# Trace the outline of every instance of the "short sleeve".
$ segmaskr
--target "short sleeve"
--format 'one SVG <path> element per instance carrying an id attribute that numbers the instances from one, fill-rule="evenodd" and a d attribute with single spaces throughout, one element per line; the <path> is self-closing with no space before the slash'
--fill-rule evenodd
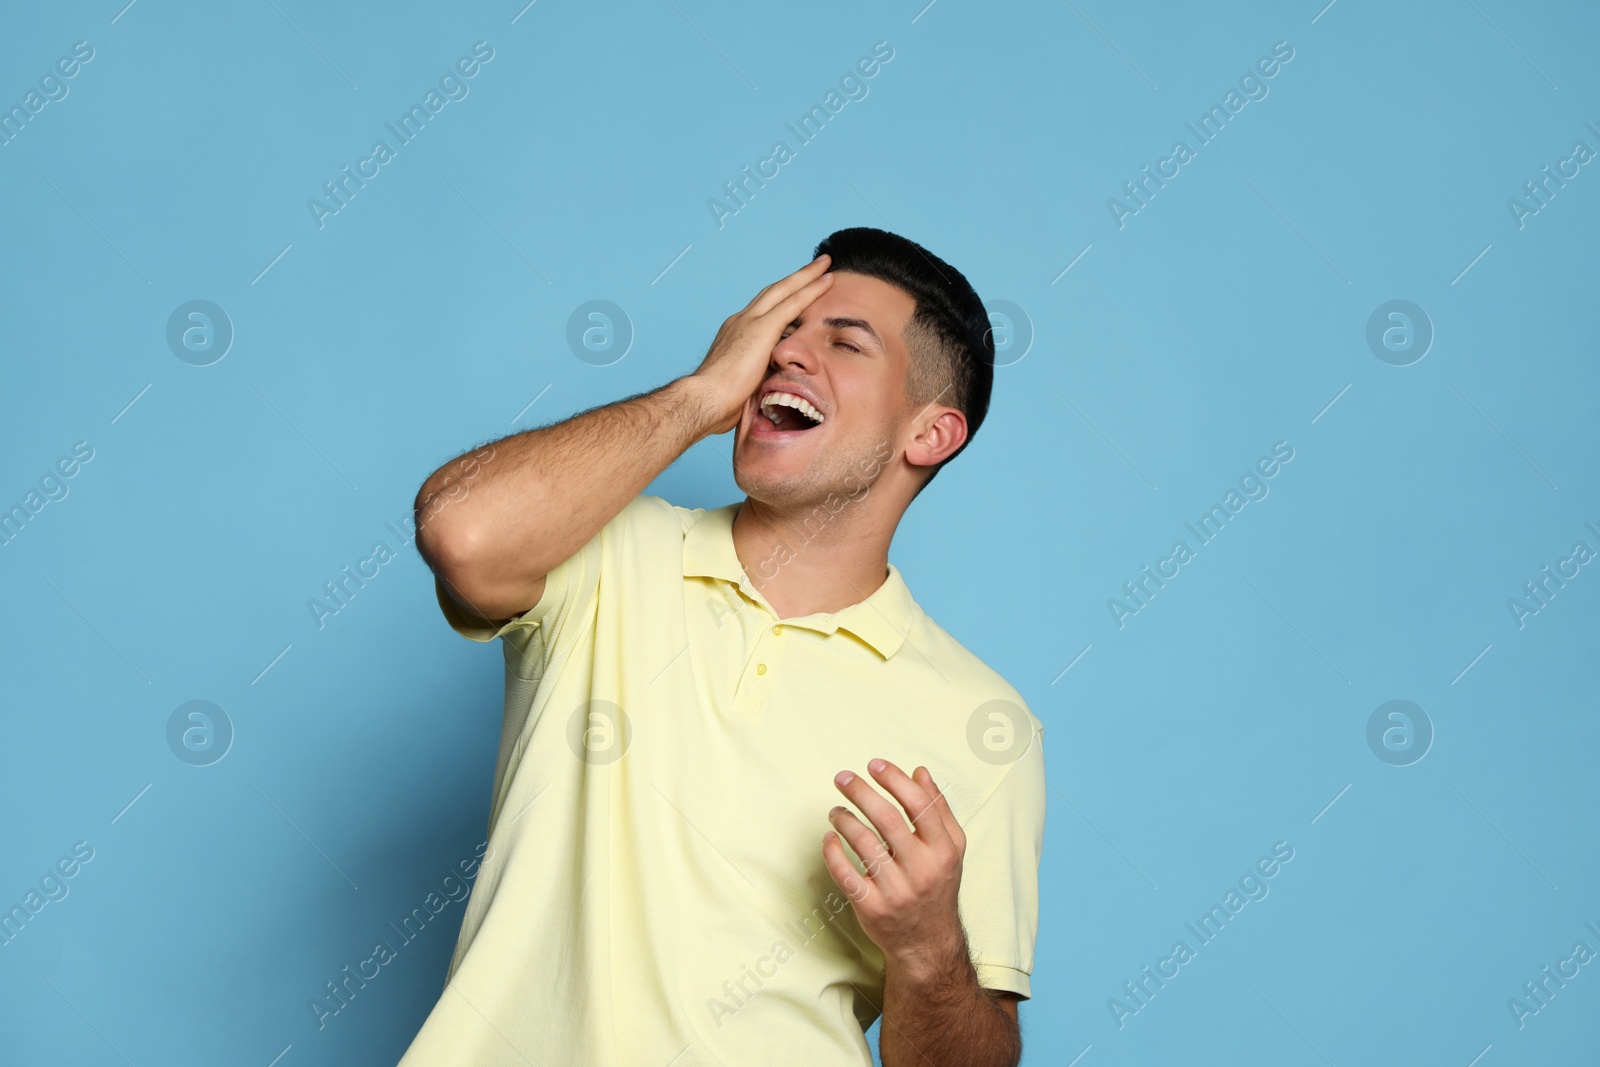
<path id="1" fill-rule="evenodd" d="M 1043 728 L 1030 715 L 1035 735 L 1019 757 L 1007 766 L 998 782 L 963 825 L 966 839 L 959 907 L 979 985 L 987 989 L 1004 990 L 1031 998 L 1030 980 L 1038 922 L 1038 873 L 1041 860 L 1046 799 L 1042 746 Z"/>
<path id="2" fill-rule="evenodd" d="M 594 621 L 593 604 L 601 575 L 604 544 L 628 522 L 640 498 L 636 498 L 595 534 L 579 550 L 548 573 L 541 599 L 524 613 L 500 623 L 485 619 L 460 606 L 447 592 L 441 580 L 435 575 L 436 598 L 448 624 L 458 633 L 479 643 L 503 637 L 508 668 L 521 678 L 536 678 L 555 652 L 577 636 L 587 620 L 591 627 Z"/>

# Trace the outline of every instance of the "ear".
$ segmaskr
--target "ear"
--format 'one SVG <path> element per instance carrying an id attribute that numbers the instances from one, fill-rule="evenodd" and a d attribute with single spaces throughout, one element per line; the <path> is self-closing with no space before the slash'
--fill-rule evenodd
<path id="1" fill-rule="evenodd" d="M 960 448 L 967 438 L 967 425 L 965 416 L 957 408 L 932 406 L 920 416 L 911 428 L 913 435 L 907 443 L 904 453 L 906 461 L 916 466 L 936 466 Z"/>

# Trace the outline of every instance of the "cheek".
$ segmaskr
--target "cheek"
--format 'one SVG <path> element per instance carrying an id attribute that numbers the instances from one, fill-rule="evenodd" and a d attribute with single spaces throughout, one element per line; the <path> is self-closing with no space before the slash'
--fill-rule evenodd
<path id="1" fill-rule="evenodd" d="M 866 427 L 878 427 L 901 420 L 906 416 L 907 401 L 902 382 L 893 379 L 880 367 L 855 367 L 843 374 L 834 376 L 836 394 L 847 403 L 850 426 L 856 430 Z"/>

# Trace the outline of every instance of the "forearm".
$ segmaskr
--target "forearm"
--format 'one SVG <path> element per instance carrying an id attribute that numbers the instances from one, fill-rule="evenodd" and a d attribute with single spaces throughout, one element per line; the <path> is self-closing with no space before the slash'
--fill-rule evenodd
<path id="1" fill-rule="evenodd" d="M 509 590 L 538 580 L 576 552 L 671 463 L 709 431 L 708 414 L 698 380 L 688 375 L 654 390 L 582 412 L 552 426 L 518 433 L 477 451 L 469 485 L 460 488 L 466 456 L 443 465 L 428 478 L 417 495 L 418 550 L 454 587 L 475 592 L 492 609 L 496 590 Z"/>
<path id="2" fill-rule="evenodd" d="M 990 992 L 979 985 L 965 942 L 939 959 L 918 963 L 886 962 L 885 998 L 880 1036 L 880 1053 L 883 1067 L 1015 1067 L 1021 1058 L 1020 1039 L 1015 1023 Z"/>

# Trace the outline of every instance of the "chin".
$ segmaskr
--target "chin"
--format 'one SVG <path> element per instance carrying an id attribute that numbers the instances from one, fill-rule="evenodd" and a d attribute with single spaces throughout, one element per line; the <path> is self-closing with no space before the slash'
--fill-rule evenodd
<path id="1" fill-rule="evenodd" d="M 768 465 L 747 462 L 734 464 L 734 480 L 739 489 L 753 499 L 766 503 L 784 503 L 792 496 L 801 483 L 801 476 L 771 470 Z"/>
<path id="2" fill-rule="evenodd" d="M 814 478 L 808 469 L 782 470 L 781 463 L 752 461 L 748 460 L 734 465 L 734 480 L 739 489 L 753 499 L 774 506 L 786 506 L 808 502 L 813 490 Z"/>

